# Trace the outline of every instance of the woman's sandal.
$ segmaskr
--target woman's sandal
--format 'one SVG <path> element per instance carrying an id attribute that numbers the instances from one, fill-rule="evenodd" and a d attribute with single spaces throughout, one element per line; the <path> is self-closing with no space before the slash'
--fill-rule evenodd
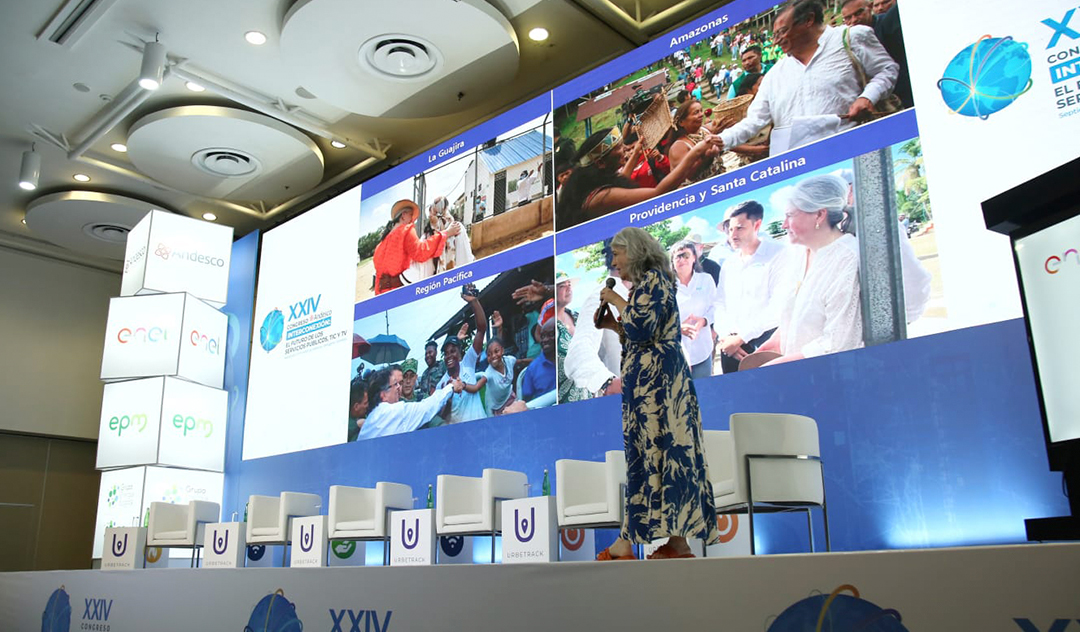
<path id="1" fill-rule="evenodd" d="M 637 559 L 634 555 L 620 556 L 613 556 L 608 548 L 604 548 L 601 552 L 597 554 L 595 559 L 598 561 L 629 560 L 633 560 Z"/>
<path id="2" fill-rule="evenodd" d="M 678 559 L 695 558 L 696 556 L 692 553 L 678 554 L 674 548 L 667 544 L 664 544 L 658 548 L 651 554 L 646 557 L 650 560 L 667 559 Z"/>

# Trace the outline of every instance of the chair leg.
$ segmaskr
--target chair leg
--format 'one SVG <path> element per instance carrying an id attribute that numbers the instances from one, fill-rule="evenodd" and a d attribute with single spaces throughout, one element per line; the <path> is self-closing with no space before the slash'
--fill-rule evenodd
<path id="1" fill-rule="evenodd" d="M 827 509 L 823 499 L 822 509 L 823 515 L 826 550 L 827 552 L 831 552 L 831 547 L 829 529 L 829 524 L 828 520 Z"/>
<path id="2" fill-rule="evenodd" d="M 824 530 L 826 546 L 826 551 L 831 553 L 831 548 L 826 500 L 823 464 L 820 469 L 822 482 L 822 502 L 821 506 L 823 514 Z"/>
<path id="3" fill-rule="evenodd" d="M 805 509 L 807 519 L 810 548 L 811 553 L 815 552 L 813 531 L 812 520 L 812 516 L 810 508 Z"/>
<path id="4" fill-rule="evenodd" d="M 496 532 L 493 530 L 491 534 L 491 563 L 494 564 L 495 562 L 495 542 Z"/>
<path id="5" fill-rule="evenodd" d="M 197 548 L 193 546 L 192 549 L 192 553 L 191 558 L 190 565 L 191 569 L 196 567 L 196 554 Z"/>
<path id="6" fill-rule="evenodd" d="M 286 562 L 288 549 L 289 545 L 287 541 L 283 544 L 282 555 L 281 566 L 282 568 L 286 567 Z"/>
<path id="7" fill-rule="evenodd" d="M 389 566 L 390 558 L 390 538 L 384 537 L 382 542 L 383 546 L 383 566 Z"/>
<path id="8" fill-rule="evenodd" d="M 747 497 L 748 518 L 750 533 L 749 532 L 750 544 L 750 551 L 751 555 L 756 555 L 755 537 L 754 528 L 754 519 L 751 472 L 750 458 L 746 456 L 745 463 L 747 482 Z"/>

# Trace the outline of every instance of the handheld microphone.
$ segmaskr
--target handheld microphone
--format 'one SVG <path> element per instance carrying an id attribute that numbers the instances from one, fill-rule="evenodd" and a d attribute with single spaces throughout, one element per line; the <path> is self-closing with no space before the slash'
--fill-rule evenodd
<path id="1" fill-rule="evenodd" d="M 604 314 L 608 309 L 608 303 L 601 298 L 600 304 L 594 315 L 594 324 L 598 329 L 602 326 L 600 324 Z M 613 277 L 609 277 L 606 281 L 606 287 L 610 290 L 615 288 L 616 281 Z"/>

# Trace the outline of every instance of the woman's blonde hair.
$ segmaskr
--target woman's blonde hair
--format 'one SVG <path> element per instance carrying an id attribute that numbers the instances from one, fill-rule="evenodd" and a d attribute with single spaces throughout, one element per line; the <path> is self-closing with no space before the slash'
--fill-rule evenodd
<path id="1" fill-rule="evenodd" d="M 666 275 L 669 280 L 674 280 L 674 274 L 669 257 L 661 245 L 654 237 L 644 230 L 636 227 L 626 227 L 619 231 L 612 240 L 611 247 L 622 249 L 626 254 L 626 258 L 629 264 L 629 269 L 619 271 L 623 279 L 634 284 L 640 283 L 648 269 L 653 269 Z"/>

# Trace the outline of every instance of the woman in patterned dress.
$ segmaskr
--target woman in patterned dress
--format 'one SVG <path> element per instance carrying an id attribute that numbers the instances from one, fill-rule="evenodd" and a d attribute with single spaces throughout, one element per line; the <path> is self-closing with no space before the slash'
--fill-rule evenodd
<path id="1" fill-rule="evenodd" d="M 621 368 L 624 447 L 628 470 L 624 521 L 619 539 L 599 554 L 597 559 L 633 559 L 631 543 L 646 543 L 668 536 L 668 543 L 658 549 L 649 559 L 694 557 L 686 541 L 688 537 L 715 543 L 718 539 L 716 516 L 702 443 L 701 423 L 696 393 L 680 342 L 681 333 L 674 274 L 666 252 L 654 238 L 642 229 L 631 227 L 622 229 L 612 240 L 613 266 L 620 277 L 634 284 L 627 301 L 611 289 L 604 289 L 600 299 L 621 313 L 618 321 L 605 308 L 599 325 L 618 331 L 623 347 Z"/>

